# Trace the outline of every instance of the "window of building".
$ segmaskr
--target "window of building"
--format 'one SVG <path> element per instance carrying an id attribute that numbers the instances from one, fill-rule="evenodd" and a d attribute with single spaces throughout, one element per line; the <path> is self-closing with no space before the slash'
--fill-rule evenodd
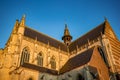
<path id="1" fill-rule="evenodd" d="M 30 56 L 29 52 L 27 48 L 24 48 L 22 52 L 20 65 L 23 65 L 24 62 L 29 62 L 29 56 Z"/>
<path id="2" fill-rule="evenodd" d="M 77 80 L 85 80 L 83 76 L 79 73 L 77 76 Z"/>
<path id="3" fill-rule="evenodd" d="M 51 67 L 51 69 L 56 69 L 56 64 L 55 57 L 53 56 L 50 61 Z"/>
<path id="4" fill-rule="evenodd" d="M 39 66 L 43 66 L 43 56 L 41 51 L 37 56 L 37 63 Z"/>

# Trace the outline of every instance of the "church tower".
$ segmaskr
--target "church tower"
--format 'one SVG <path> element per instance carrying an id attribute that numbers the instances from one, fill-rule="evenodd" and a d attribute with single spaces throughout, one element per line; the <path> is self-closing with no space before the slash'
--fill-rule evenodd
<path id="1" fill-rule="evenodd" d="M 65 24 L 65 28 L 63 37 L 62 38 L 62 39 L 67 46 L 69 45 L 72 39 L 72 36 L 71 36 L 69 31 L 67 27 L 67 24 Z"/>

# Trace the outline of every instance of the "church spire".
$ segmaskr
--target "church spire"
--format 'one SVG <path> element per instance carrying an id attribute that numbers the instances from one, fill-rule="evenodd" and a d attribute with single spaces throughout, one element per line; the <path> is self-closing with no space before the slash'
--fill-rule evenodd
<path id="1" fill-rule="evenodd" d="M 23 15 L 20 23 L 20 26 L 25 26 L 25 15 Z"/>
<path id="2" fill-rule="evenodd" d="M 65 24 L 65 27 L 64 34 L 62 38 L 62 39 L 67 46 L 69 45 L 72 39 L 72 36 L 71 36 L 67 26 L 67 24 Z"/>
<path id="3" fill-rule="evenodd" d="M 68 24 L 65 24 L 65 28 L 64 35 L 70 35 L 67 25 Z"/>

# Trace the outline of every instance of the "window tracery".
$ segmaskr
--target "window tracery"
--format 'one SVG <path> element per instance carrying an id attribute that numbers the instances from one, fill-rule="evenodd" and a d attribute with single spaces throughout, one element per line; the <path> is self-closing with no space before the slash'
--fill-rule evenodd
<path id="1" fill-rule="evenodd" d="M 28 48 L 24 48 L 22 52 L 20 65 L 23 65 L 24 62 L 29 62 L 30 53 L 29 52 Z"/>
<path id="2" fill-rule="evenodd" d="M 37 56 L 37 63 L 39 66 L 43 66 L 43 55 L 41 51 Z"/>
<path id="3" fill-rule="evenodd" d="M 52 69 L 56 69 L 56 64 L 55 57 L 53 55 L 52 58 L 50 60 L 51 67 Z"/>

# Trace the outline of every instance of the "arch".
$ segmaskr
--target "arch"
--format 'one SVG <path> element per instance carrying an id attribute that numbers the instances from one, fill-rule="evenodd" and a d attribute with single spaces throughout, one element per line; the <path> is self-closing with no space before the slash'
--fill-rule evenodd
<path id="1" fill-rule="evenodd" d="M 37 65 L 42 66 L 43 66 L 43 53 L 41 52 L 39 52 L 37 56 Z"/>
<path id="2" fill-rule="evenodd" d="M 23 50 L 26 49 L 30 52 L 30 47 L 26 46 L 23 48 Z"/>
<path id="3" fill-rule="evenodd" d="M 56 69 L 56 63 L 55 56 L 52 56 L 50 60 L 51 68 L 52 69 Z"/>
<path id="4" fill-rule="evenodd" d="M 20 66 L 21 64 L 22 66 L 24 62 L 29 62 L 30 52 L 29 48 L 28 47 L 24 47 L 26 48 L 23 48 L 21 56 Z"/>
<path id="5" fill-rule="evenodd" d="M 83 74 L 78 73 L 77 76 L 77 80 L 85 80 L 83 76 L 81 75 Z"/>

